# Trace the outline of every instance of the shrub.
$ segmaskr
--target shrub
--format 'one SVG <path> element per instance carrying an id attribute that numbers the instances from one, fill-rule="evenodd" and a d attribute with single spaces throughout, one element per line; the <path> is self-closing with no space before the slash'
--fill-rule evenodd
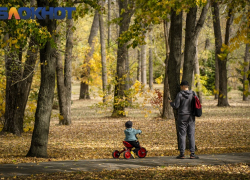
<path id="1" fill-rule="evenodd" d="M 159 110 L 161 116 L 162 116 L 163 110 L 163 93 L 158 89 L 154 89 L 154 94 L 153 92 L 154 97 L 153 95 L 150 100 L 150 104 L 155 108 Z"/>
<path id="2" fill-rule="evenodd" d="M 213 51 L 209 51 L 207 56 L 208 56 L 207 60 L 205 61 L 201 61 L 200 66 L 200 75 L 201 83 L 204 87 L 206 89 L 202 89 L 204 94 L 206 95 L 210 95 L 216 91 L 214 91 L 215 89 L 215 52 Z"/>

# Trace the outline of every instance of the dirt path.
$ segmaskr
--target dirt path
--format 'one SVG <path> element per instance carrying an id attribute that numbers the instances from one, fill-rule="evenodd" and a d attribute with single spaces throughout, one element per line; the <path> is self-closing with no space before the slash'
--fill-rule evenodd
<path id="1" fill-rule="evenodd" d="M 131 168 L 147 167 L 168 166 L 176 165 L 181 166 L 211 165 L 219 165 L 239 163 L 250 163 L 250 152 L 245 153 L 232 153 L 228 154 L 206 155 L 199 155 L 200 159 L 189 159 L 187 155 L 185 159 L 176 159 L 175 156 L 149 157 L 142 159 L 137 158 L 135 159 L 126 160 L 122 158 L 118 159 L 104 159 L 90 160 L 68 161 L 44 162 L 38 164 L 34 163 L 8 164 L 0 164 L 0 177 L 7 177 L 16 176 L 29 175 L 43 173 L 65 172 L 84 171 L 92 171 L 113 170 Z"/>

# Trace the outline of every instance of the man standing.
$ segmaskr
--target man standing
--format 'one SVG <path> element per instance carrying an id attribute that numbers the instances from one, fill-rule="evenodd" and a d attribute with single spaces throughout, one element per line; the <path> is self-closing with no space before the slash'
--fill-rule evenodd
<path id="1" fill-rule="evenodd" d="M 193 91 L 188 89 L 189 85 L 187 81 L 183 80 L 180 85 L 181 89 L 181 90 L 177 95 L 173 103 L 170 99 L 170 104 L 174 109 L 178 109 L 178 121 L 177 119 L 178 130 L 180 149 L 180 155 L 176 157 L 179 159 L 184 159 L 185 155 L 184 156 L 186 145 L 186 135 L 188 132 L 188 136 L 190 141 L 190 150 L 191 154 L 190 155 L 190 159 L 199 159 L 199 157 L 195 155 L 195 117 L 193 114 L 192 102 L 193 98 Z M 197 94 L 194 91 L 195 95 Z"/>

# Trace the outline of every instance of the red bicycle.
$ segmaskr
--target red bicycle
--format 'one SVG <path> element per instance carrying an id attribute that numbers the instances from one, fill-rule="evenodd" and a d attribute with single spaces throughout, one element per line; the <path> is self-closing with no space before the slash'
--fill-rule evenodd
<path id="1" fill-rule="evenodd" d="M 121 151 L 115 150 L 115 152 L 114 150 L 112 154 L 113 158 L 118 159 L 116 158 L 120 158 L 118 157 L 123 153 L 125 159 L 130 159 L 132 156 L 131 151 L 133 148 L 133 146 L 129 143 L 125 141 L 123 141 L 123 143 L 126 148 L 125 148 Z M 146 157 L 147 153 L 146 149 L 145 148 L 140 146 L 140 148 L 136 153 L 136 154 L 139 158 L 143 158 Z"/>

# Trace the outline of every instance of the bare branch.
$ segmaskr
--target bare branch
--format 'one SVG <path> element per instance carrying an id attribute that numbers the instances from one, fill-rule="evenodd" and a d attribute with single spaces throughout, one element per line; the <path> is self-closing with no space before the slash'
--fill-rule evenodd
<path id="1" fill-rule="evenodd" d="M 205 21 L 206 17 L 206 15 L 208 11 L 210 4 L 210 0 L 208 0 L 207 3 L 203 8 L 199 19 L 196 25 L 195 30 L 195 35 L 197 36 L 201 30 Z"/>
<path id="2" fill-rule="evenodd" d="M 38 61 L 35 66 L 35 67 L 26 77 L 11 84 L 11 86 L 15 85 L 16 84 L 27 79 L 28 78 L 34 73 L 37 68 L 39 64 L 39 61 Z"/>

